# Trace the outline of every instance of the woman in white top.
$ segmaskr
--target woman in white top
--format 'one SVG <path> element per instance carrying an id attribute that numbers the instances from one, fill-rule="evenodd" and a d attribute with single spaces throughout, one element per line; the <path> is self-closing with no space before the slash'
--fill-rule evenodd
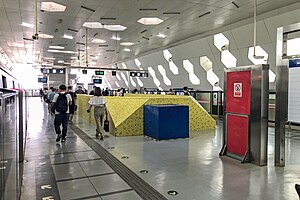
<path id="1" fill-rule="evenodd" d="M 103 140 L 103 135 L 100 130 L 101 126 L 102 126 L 104 117 L 106 110 L 106 100 L 104 96 L 102 96 L 102 93 L 100 87 L 96 87 L 94 90 L 94 96 L 90 98 L 89 102 L 88 102 L 89 104 L 87 112 L 91 112 L 90 111 L 93 105 L 94 107 L 94 115 L 96 123 L 97 128 L 96 130 L 96 134 L 97 138 L 100 134 L 100 140 Z"/>

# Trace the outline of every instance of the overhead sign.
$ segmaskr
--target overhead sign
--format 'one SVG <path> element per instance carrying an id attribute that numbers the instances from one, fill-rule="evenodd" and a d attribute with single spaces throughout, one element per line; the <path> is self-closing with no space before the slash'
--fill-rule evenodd
<path id="1" fill-rule="evenodd" d="M 300 67 L 300 59 L 292 59 L 294 60 L 289 60 L 289 68 L 291 68 Z"/>
<path id="2" fill-rule="evenodd" d="M 38 82 L 41 83 L 47 83 L 47 77 L 41 77 L 43 78 L 38 78 Z"/>
<path id="3" fill-rule="evenodd" d="M 102 79 L 93 79 L 93 83 L 96 84 L 102 84 Z"/>
<path id="4" fill-rule="evenodd" d="M 148 77 L 148 73 L 146 72 L 130 72 L 130 76 L 133 77 Z"/>
<path id="5" fill-rule="evenodd" d="M 53 69 L 41 68 L 41 72 L 45 74 L 65 74 L 65 69 Z"/>
<path id="6" fill-rule="evenodd" d="M 104 71 L 95 71 L 95 75 L 104 75 Z"/>
<path id="7" fill-rule="evenodd" d="M 242 97 L 242 83 L 234 83 L 234 97 Z"/>

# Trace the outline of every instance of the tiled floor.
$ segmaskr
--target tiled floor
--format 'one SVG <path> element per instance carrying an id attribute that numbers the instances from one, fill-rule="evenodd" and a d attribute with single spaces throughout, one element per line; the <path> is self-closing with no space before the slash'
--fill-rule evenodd
<path id="1" fill-rule="evenodd" d="M 142 136 L 132 137 L 105 137 L 104 141 L 97 141 L 112 154 L 168 199 L 181 200 L 265 200 L 289 200 L 298 199 L 294 187 L 294 183 L 300 183 L 300 133 L 296 132 L 289 133 L 286 142 L 286 168 L 274 167 L 273 160 L 274 129 L 269 127 L 269 162 L 268 166 L 260 167 L 250 164 L 242 164 L 238 161 L 227 157 L 219 157 L 219 153 L 222 143 L 222 124 L 218 124 L 217 130 L 198 133 L 191 133 L 191 139 L 161 141 L 157 142 Z M 136 200 L 141 199 L 103 160 L 83 141 L 69 128 L 67 142 L 56 144 L 52 118 L 45 113 L 46 109 L 37 99 L 32 98 L 29 105 L 30 109 L 28 130 L 29 134 L 26 150 L 26 160 L 24 171 L 24 182 L 22 200 L 40 199 L 47 196 L 56 199 L 87 199 L 120 200 Z M 85 124 L 75 120 L 75 124 L 96 140 L 94 133 L 95 128 L 91 125 Z M 167 194 L 172 190 L 178 191 L 178 195 L 172 196 Z M 141 170 L 149 170 L 147 174 L 140 173 Z M 128 159 L 121 158 L 128 155 Z M 51 185 L 50 190 L 46 185 Z"/>

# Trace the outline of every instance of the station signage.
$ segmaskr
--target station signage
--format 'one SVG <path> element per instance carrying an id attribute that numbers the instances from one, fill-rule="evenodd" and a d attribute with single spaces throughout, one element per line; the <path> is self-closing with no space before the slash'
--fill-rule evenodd
<path id="1" fill-rule="evenodd" d="M 38 82 L 41 83 L 47 83 L 47 77 L 40 77 L 42 78 L 38 78 Z"/>
<path id="2" fill-rule="evenodd" d="M 148 77 L 148 73 L 146 72 L 130 72 L 130 76 L 133 77 Z"/>
<path id="3" fill-rule="evenodd" d="M 95 75 L 104 75 L 104 71 L 95 71 Z"/>
<path id="4" fill-rule="evenodd" d="M 65 69 L 53 69 L 41 68 L 41 73 L 46 74 L 65 74 Z"/>

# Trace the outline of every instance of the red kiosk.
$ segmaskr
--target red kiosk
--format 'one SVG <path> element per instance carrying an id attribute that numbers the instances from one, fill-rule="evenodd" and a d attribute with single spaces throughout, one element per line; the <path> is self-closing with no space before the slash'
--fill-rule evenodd
<path id="1" fill-rule="evenodd" d="M 223 146 L 220 153 L 221 156 L 226 155 L 240 160 L 243 162 L 250 162 L 260 166 L 267 165 L 267 152 L 268 130 L 268 107 L 269 85 L 269 65 L 253 65 L 251 66 L 241 67 L 226 69 L 225 74 L 225 78 L 224 91 L 225 95 L 224 108 L 224 129 Z"/>

